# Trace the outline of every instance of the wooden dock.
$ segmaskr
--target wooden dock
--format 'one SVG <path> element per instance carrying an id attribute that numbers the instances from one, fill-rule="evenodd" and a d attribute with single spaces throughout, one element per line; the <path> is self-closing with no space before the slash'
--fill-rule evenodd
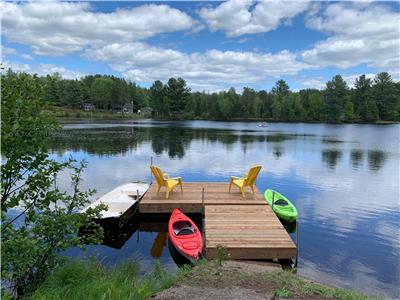
<path id="1" fill-rule="evenodd" d="M 206 182 L 184 182 L 184 190 L 183 194 L 178 189 L 170 194 L 169 199 L 165 199 L 165 192 L 156 193 L 156 185 L 152 184 L 139 204 L 140 214 L 171 213 L 174 208 L 179 208 L 185 213 L 204 213 L 204 229 L 207 258 L 216 258 L 218 245 L 225 246 L 230 259 L 282 259 L 295 258 L 297 249 L 295 245 L 279 220 L 266 202 L 258 189 L 254 195 L 250 192 L 246 192 L 246 197 L 242 198 L 237 188 L 232 187 L 232 192 L 228 193 L 228 183 Z M 202 192 L 204 187 L 204 196 Z"/>

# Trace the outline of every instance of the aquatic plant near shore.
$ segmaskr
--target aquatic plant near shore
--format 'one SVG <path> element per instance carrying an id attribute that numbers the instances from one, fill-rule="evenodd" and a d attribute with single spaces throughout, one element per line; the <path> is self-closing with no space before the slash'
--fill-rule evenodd
<path id="1" fill-rule="evenodd" d="M 141 278 L 138 274 L 139 269 L 139 265 L 136 261 L 129 260 L 119 265 L 107 268 L 101 265 L 98 261 L 92 259 L 86 262 L 80 261 L 69 261 L 54 271 L 49 276 L 38 288 L 35 292 L 27 298 L 34 300 L 39 299 L 53 299 L 57 300 L 70 299 L 146 299 L 158 292 L 168 288 L 183 277 L 188 272 L 188 268 L 182 268 L 174 275 L 170 275 L 163 269 L 157 260 L 153 271 L 145 274 Z"/>

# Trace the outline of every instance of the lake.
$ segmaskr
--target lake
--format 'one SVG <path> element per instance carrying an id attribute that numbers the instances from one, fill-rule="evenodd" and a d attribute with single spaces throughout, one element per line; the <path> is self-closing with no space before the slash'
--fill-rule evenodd
<path id="1" fill-rule="evenodd" d="M 51 141 L 52 156 L 61 161 L 71 156 L 78 160 L 86 160 L 88 164 L 84 174 L 83 188 L 97 189 L 96 198 L 122 183 L 137 180 L 151 181 L 149 166 L 151 160 L 171 175 L 182 176 L 184 181 L 228 181 L 230 175 L 242 176 L 253 165 L 260 164 L 263 168 L 256 183 L 261 191 L 270 188 L 280 191 L 294 203 L 299 213 L 298 229 L 299 245 L 298 273 L 306 277 L 327 284 L 355 289 L 370 294 L 383 294 L 395 298 L 399 297 L 400 227 L 399 188 L 399 142 L 400 125 L 345 125 L 289 123 L 272 123 L 260 128 L 257 123 L 198 121 L 164 122 L 147 121 L 65 123 L 63 131 Z M 163 266 L 172 272 L 177 268 L 166 246 L 166 236 L 161 228 L 144 223 L 125 234 L 124 241 L 117 247 L 102 245 L 90 246 L 86 252 L 76 249 L 67 250 L 66 255 L 80 259 L 94 255 L 107 265 L 114 264 L 130 258 L 138 260 L 143 270 L 151 269 L 158 256 Z M 67 176 L 59 176 L 58 185 L 68 187 Z"/>

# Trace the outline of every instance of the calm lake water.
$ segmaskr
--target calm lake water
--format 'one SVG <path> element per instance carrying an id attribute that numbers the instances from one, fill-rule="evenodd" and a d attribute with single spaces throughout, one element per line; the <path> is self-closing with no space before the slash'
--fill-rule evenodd
<path id="1" fill-rule="evenodd" d="M 120 184 L 134 180 L 150 181 L 149 163 L 151 159 L 170 174 L 182 176 L 184 181 L 227 181 L 230 175 L 243 175 L 252 165 L 260 164 L 264 167 L 256 184 L 262 192 L 268 188 L 276 189 L 293 201 L 299 212 L 299 258 L 298 273 L 306 277 L 332 285 L 351 288 L 370 294 L 382 294 L 395 298 L 399 297 L 400 243 L 399 239 L 400 221 L 399 194 L 399 140 L 400 126 L 304 124 L 275 123 L 259 128 L 257 123 L 191 121 L 179 122 L 131 121 L 121 123 L 109 122 L 95 123 L 65 124 L 62 134 L 51 142 L 54 157 L 61 160 L 70 156 L 89 162 L 84 177 L 83 188 L 96 188 L 98 197 Z M 168 270 L 173 271 L 177 268 L 166 245 L 166 235 L 161 228 L 165 222 L 151 223 L 142 222 L 138 231 L 136 224 L 126 232 L 119 245 L 113 247 L 104 245 L 92 246 L 85 252 L 72 248 L 65 254 L 81 259 L 94 255 L 108 265 L 132 258 L 139 260 L 143 270 L 151 269 L 157 256 Z M 67 186 L 67 176 L 60 176 L 58 181 L 61 186 Z"/>

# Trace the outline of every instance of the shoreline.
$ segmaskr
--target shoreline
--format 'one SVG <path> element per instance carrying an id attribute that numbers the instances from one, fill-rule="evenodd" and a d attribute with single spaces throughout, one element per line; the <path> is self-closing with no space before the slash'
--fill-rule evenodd
<path id="1" fill-rule="evenodd" d="M 135 116 L 121 115 L 109 115 L 105 116 L 101 115 L 90 117 L 85 116 L 83 117 L 71 117 L 57 116 L 58 119 L 63 122 L 84 121 L 137 121 L 148 120 L 169 122 L 170 121 L 203 121 L 224 122 L 228 122 L 237 123 L 241 122 L 248 123 L 263 122 L 276 124 L 277 123 L 285 123 L 294 124 L 298 123 L 309 124 L 318 124 L 341 125 L 350 125 L 354 124 L 361 125 L 393 125 L 400 124 L 400 122 L 394 121 L 379 121 L 374 123 L 354 122 L 327 122 L 305 121 L 282 121 L 259 119 L 233 119 L 229 120 L 209 119 L 163 119 L 153 118 L 146 116 L 141 117 L 136 115 Z"/>
<path id="2" fill-rule="evenodd" d="M 293 271 L 283 270 L 280 264 L 273 262 L 249 261 L 243 261 L 231 260 L 223 261 L 221 265 L 215 260 L 199 262 L 179 280 L 169 288 L 158 293 L 151 299 L 164 300 L 169 299 L 179 300 L 187 299 L 189 296 L 193 299 L 278 299 L 282 298 L 301 299 L 346 299 L 350 300 L 367 299 L 389 299 L 385 296 L 368 296 L 356 291 L 327 285 L 315 281 L 296 274 Z"/>
<path id="3" fill-rule="evenodd" d="M 290 270 L 283 270 L 279 263 L 271 261 L 250 261 L 220 260 L 202 260 L 195 262 L 194 266 L 184 265 L 173 274 L 168 273 L 157 261 L 153 270 L 141 275 L 139 273 L 139 262 L 130 260 L 122 264 L 109 267 L 102 266 L 100 262 L 94 259 L 85 262 L 69 260 L 48 274 L 47 278 L 32 293 L 25 295 L 25 299 L 37 300 L 42 299 L 57 299 L 61 300 L 78 299 L 100 299 L 107 295 L 109 299 L 120 299 L 191 300 L 207 300 L 211 299 L 226 300 L 239 300 L 246 299 L 259 300 L 266 299 L 270 300 L 287 298 L 292 299 L 314 299 L 323 300 L 334 299 L 357 300 L 382 299 L 392 299 L 384 295 L 368 295 L 345 288 L 339 288 L 320 283 L 303 277 Z M 69 282 L 65 282 L 65 278 L 70 278 Z"/>
<path id="4" fill-rule="evenodd" d="M 116 120 L 135 121 L 149 119 L 156 121 L 205 121 L 228 122 L 256 122 L 279 123 L 294 123 L 317 124 L 338 124 L 336 125 L 352 124 L 387 125 L 400 124 L 400 121 L 377 121 L 372 123 L 355 120 L 351 122 L 347 121 L 339 122 L 300 120 L 292 121 L 278 120 L 267 118 L 243 118 L 219 119 L 189 118 L 185 118 L 181 115 L 169 118 L 161 118 L 153 117 L 150 115 L 141 115 L 134 113 L 125 113 L 105 110 L 89 111 L 84 111 L 80 109 L 75 109 L 59 107 L 58 108 L 52 107 L 51 110 L 58 119 L 73 120 Z"/>

